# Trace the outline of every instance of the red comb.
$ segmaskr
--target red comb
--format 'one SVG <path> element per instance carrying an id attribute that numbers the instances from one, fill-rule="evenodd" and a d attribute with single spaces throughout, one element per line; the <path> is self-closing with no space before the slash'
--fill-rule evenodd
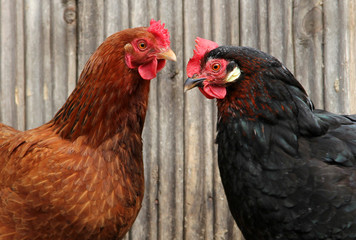
<path id="1" fill-rule="evenodd" d="M 195 41 L 196 43 L 195 50 L 193 50 L 194 54 L 192 58 L 189 61 L 187 65 L 187 73 L 188 77 L 192 77 L 194 74 L 199 73 L 200 69 L 201 61 L 205 54 L 205 53 L 218 47 L 218 44 L 212 41 L 197 37 Z"/>
<path id="2" fill-rule="evenodd" d="M 151 19 L 150 23 L 150 27 L 148 27 L 147 31 L 153 34 L 157 39 L 160 45 L 162 45 L 162 47 L 166 48 L 170 46 L 170 42 L 169 37 L 170 39 L 169 33 L 167 29 L 164 29 L 165 24 L 163 23 L 161 26 L 161 21 L 156 21 L 153 19 Z"/>

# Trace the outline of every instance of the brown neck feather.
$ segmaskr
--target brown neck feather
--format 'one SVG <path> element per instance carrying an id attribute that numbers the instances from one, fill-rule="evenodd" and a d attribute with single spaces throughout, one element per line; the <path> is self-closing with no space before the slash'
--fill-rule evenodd
<path id="1" fill-rule="evenodd" d="M 87 138 L 85 143 L 93 147 L 97 147 L 102 143 L 118 134 L 122 134 L 127 131 L 141 135 L 143 128 L 147 107 L 149 88 L 149 81 L 142 79 L 139 75 L 136 70 L 132 70 L 127 67 L 124 61 L 124 53 L 123 46 L 113 46 L 108 40 L 101 45 L 91 57 L 85 66 L 80 78 L 77 86 L 64 105 L 58 112 L 49 124 L 55 132 L 65 139 L 72 141 L 76 140 L 79 136 Z"/>
<path id="2" fill-rule="evenodd" d="M 219 110 L 220 118 L 227 118 L 231 117 L 235 118 L 237 117 L 239 118 L 243 116 L 253 119 L 257 118 L 261 109 L 259 108 L 268 109 L 268 105 L 264 103 L 262 104 L 257 104 L 258 98 L 262 97 L 266 99 L 270 99 L 269 93 L 266 90 L 262 82 L 257 79 L 247 78 L 242 81 L 231 85 L 227 90 L 227 96 L 223 99 L 217 101 L 217 105 Z"/>

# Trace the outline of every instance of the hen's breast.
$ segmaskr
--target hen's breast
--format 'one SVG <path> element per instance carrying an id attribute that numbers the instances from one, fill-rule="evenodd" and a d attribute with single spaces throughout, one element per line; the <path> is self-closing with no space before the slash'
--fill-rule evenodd
<path id="1" fill-rule="evenodd" d="M 142 144 L 140 136 L 133 134 L 122 143 L 119 136 L 109 139 L 95 149 L 85 144 L 85 137 L 79 137 L 73 143 L 61 138 L 52 132 L 40 128 L 26 132 L 26 136 L 10 143 L 18 147 L 7 153 L 6 157 L 10 159 L 2 176 L 10 187 L 6 195 L 6 202 L 12 202 L 13 206 L 4 208 L 2 214 L 14 220 L 10 225 L 22 230 L 17 234 L 25 234 L 34 239 L 38 237 L 42 238 L 69 239 L 105 239 L 116 236 L 123 236 L 128 231 L 135 219 L 141 207 L 144 189 L 144 178 L 142 158 Z M 138 148 L 132 148 L 128 145 L 131 141 Z"/>

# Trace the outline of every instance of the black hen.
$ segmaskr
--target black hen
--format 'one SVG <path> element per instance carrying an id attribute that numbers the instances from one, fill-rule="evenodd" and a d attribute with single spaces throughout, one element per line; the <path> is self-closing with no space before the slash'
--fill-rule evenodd
<path id="1" fill-rule="evenodd" d="M 348 116 L 334 114 L 321 110 L 316 110 L 303 88 L 286 67 L 275 58 L 254 48 L 225 46 L 219 47 L 213 42 L 198 38 L 195 54 L 188 64 L 187 68 L 188 78 L 185 84 L 186 90 L 196 86 L 209 98 L 217 98 L 218 114 L 218 160 L 221 177 L 232 215 L 247 240 L 276 239 L 356 239 L 356 115 Z"/>

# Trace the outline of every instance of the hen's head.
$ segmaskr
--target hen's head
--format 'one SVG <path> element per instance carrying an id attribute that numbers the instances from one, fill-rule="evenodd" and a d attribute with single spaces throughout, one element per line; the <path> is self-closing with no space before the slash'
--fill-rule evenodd
<path id="1" fill-rule="evenodd" d="M 215 43 L 209 40 L 197 38 L 197 42 L 196 49 L 193 56 L 188 63 L 187 68 L 187 72 L 188 78 L 185 84 L 185 91 L 197 86 L 207 98 L 224 99 L 230 86 L 236 85 L 243 82 L 251 86 L 263 83 L 257 83 L 256 78 L 261 81 L 278 80 L 296 86 L 304 91 L 302 87 L 293 76 L 277 59 L 270 55 L 254 48 L 247 47 L 219 46 Z"/>
<path id="2" fill-rule="evenodd" d="M 167 29 L 164 29 L 164 24 L 161 24 L 160 21 L 156 21 L 152 19 L 148 28 L 135 28 L 128 31 L 126 36 L 128 43 L 126 43 L 124 47 L 125 53 L 125 62 L 127 66 L 131 69 L 137 69 L 140 75 L 144 79 L 149 80 L 155 78 L 158 71 L 159 71 L 165 66 L 166 60 L 176 61 L 176 57 L 174 53 L 170 48 L 170 44 L 169 33 Z"/>

